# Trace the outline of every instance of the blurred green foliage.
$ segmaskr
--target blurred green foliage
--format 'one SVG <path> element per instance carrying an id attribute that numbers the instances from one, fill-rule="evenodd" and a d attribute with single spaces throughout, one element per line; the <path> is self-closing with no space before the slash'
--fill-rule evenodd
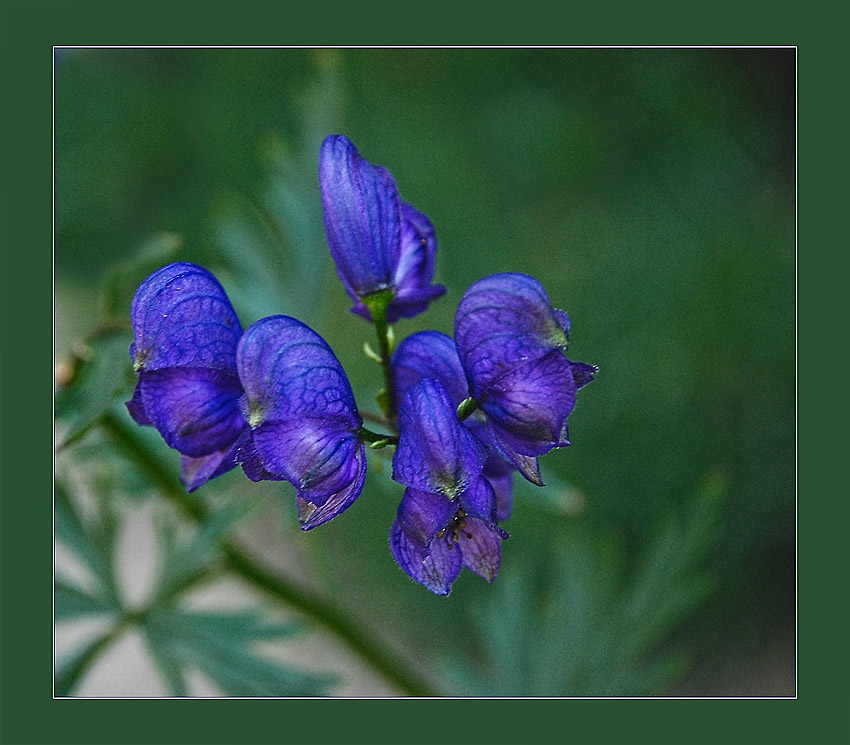
<path id="1" fill-rule="evenodd" d="M 71 49 L 57 51 L 55 86 L 55 220 L 58 353 L 75 355 L 70 385 L 56 401 L 60 438 L 81 438 L 59 454 L 58 473 L 77 489 L 68 504 L 92 492 L 106 499 L 145 498 L 157 489 L 90 424 L 132 384 L 124 329 L 134 288 L 153 269 L 174 259 L 202 263 L 219 276 L 245 326 L 270 313 L 294 314 L 325 336 L 348 371 L 361 408 L 369 409 L 381 377 L 361 350 L 372 329 L 350 314 L 324 241 L 316 168 L 319 143 L 332 131 L 348 134 L 367 158 L 392 170 L 404 198 L 432 217 L 440 243 L 436 276 L 450 291 L 428 314 L 397 325 L 398 338 L 427 327 L 451 333 L 455 306 L 469 283 L 496 271 L 534 274 L 573 321 L 571 357 L 600 365 L 596 383 L 582 391 L 570 424 L 573 446 L 544 458 L 545 493 L 520 483 L 500 578 L 493 587 L 464 575 L 448 599 L 436 599 L 408 581 L 392 562 L 386 541 L 399 496 L 381 454 L 373 453 L 367 489 L 345 516 L 306 536 L 293 532 L 292 490 L 286 485 L 254 485 L 232 472 L 201 490 L 198 500 L 269 498 L 280 512 L 281 539 L 296 544 L 319 587 L 350 614 L 413 658 L 429 660 L 440 690 L 501 694 L 644 694 L 670 691 L 685 648 L 693 661 L 687 691 L 723 694 L 737 664 L 779 644 L 783 659 L 793 659 L 794 648 L 776 640 L 794 619 L 795 505 L 795 65 L 794 50 L 471 50 Z M 109 600 L 64 584 L 57 586 L 57 615 L 94 611 Z M 530 661 L 539 642 L 552 666 L 518 678 L 511 654 Z M 695 521 L 708 479 L 725 495 L 710 518 Z M 138 436 L 176 472 L 178 457 L 141 428 Z M 79 543 L 80 528 L 58 530 L 62 498 L 57 498 L 57 537 Z M 163 673 L 180 690 L 180 669 Z M 670 529 L 673 514 L 693 528 Z M 254 671 L 268 686 L 283 679 Z M 256 679 L 232 690 L 259 691 Z"/>

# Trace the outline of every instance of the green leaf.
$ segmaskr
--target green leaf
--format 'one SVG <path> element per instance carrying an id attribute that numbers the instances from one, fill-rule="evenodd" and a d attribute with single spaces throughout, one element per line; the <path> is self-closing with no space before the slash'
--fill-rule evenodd
<path id="1" fill-rule="evenodd" d="M 77 343 L 75 357 L 69 364 L 71 368 L 63 385 L 57 388 L 55 402 L 55 416 L 63 431 L 63 441 L 56 447 L 59 451 L 80 439 L 92 427 L 115 400 L 121 397 L 130 398 L 134 378 L 128 352 L 133 336 L 127 328 L 111 328 L 107 327 L 90 338 Z"/>
<path id="2" fill-rule="evenodd" d="M 680 512 L 659 520 L 632 571 L 625 572 L 624 552 L 619 542 L 603 537 L 587 524 L 566 527 L 554 545 L 540 547 L 541 566 L 507 565 L 489 593 L 487 605 L 473 607 L 474 648 L 482 658 L 456 657 L 445 664 L 446 673 L 458 695 L 495 696 L 637 696 L 663 693 L 688 668 L 687 656 L 677 650 L 663 654 L 659 650 L 671 633 L 707 598 L 714 584 L 700 569 L 716 534 L 725 486 L 712 478 Z"/>
<path id="3" fill-rule="evenodd" d="M 56 666 L 55 670 L 54 687 L 55 695 L 61 697 L 70 696 L 90 664 L 100 651 L 108 645 L 113 638 L 110 632 L 81 645 L 61 660 Z"/>
<path id="4" fill-rule="evenodd" d="M 115 537 L 115 521 L 111 502 L 104 501 L 92 520 L 85 521 L 60 479 L 56 479 L 54 486 L 54 521 L 56 538 L 72 552 L 91 573 L 97 583 L 98 597 L 113 608 L 118 606 L 118 591 L 112 563 L 112 553 Z"/>
<path id="5" fill-rule="evenodd" d="M 179 536 L 175 530 L 175 524 L 169 512 L 160 524 L 162 560 L 160 576 L 156 592 L 157 600 L 166 598 L 178 591 L 198 575 L 210 569 L 219 556 L 219 547 L 222 541 L 254 507 L 255 503 L 243 502 L 227 504 L 209 516 L 188 538 Z"/>
<path id="6" fill-rule="evenodd" d="M 89 616 L 118 611 L 117 607 L 107 599 L 95 596 L 78 587 L 58 578 L 54 587 L 54 615 L 56 621 L 68 621 L 84 616 Z"/>
<path id="7" fill-rule="evenodd" d="M 200 669 L 228 695 L 239 696 L 289 696 L 322 695 L 333 681 L 333 677 L 312 675 L 277 663 L 263 657 L 256 648 L 258 642 L 291 637 L 299 628 L 296 624 L 268 622 L 254 611 L 246 611 L 222 613 L 181 611 L 176 609 L 164 609 L 148 615 L 144 621 L 145 633 L 157 659 L 166 658 L 170 661 L 170 669 L 166 676 L 172 679 L 172 691 L 178 674 L 182 677 L 188 669 Z"/>

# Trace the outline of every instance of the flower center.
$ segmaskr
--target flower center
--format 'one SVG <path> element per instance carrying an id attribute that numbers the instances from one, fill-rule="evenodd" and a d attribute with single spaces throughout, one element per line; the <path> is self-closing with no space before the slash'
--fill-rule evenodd
<path id="1" fill-rule="evenodd" d="M 438 532 L 435 537 L 440 539 L 447 534 L 447 547 L 452 550 L 459 540 L 459 533 L 463 533 L 467 539 L 472 539 L 472 534 L 466 530 L 466 518 L 469 516 L 461 505 L 458 510 L 452 518 L 447 526 Z"/>

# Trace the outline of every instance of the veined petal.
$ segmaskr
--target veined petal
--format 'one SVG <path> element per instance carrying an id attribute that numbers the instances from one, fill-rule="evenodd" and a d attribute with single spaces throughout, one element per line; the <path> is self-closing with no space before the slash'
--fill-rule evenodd
<path id="1" fill-rule="evenodd" d="M 373 166 L 361 156 L 355 146 L 344 135 L 330 135 L 323 141 L 319 157 L 319 174 L 325 225 L 329 247 L 340 277 L 353 300 L 390 287 L 398 260 L 400 245 L 401 215 L 398 191 L 391 175 L 383 168 Z"/>
<path id="2" fill-rule="evenodd" d="M 407 534 L 409 538 L 419 545 L 425 553 L 436 534 L 447 526 L 456 513 L 460 505 L 457 500 L 450 500 L 443 495 L 424 492 L 416 489 L 406 488 L 397 512 L 397 522 Z"/>
<path id="3" fill-rule="evenodd" d="M 438 380 L 445 388 L 455 408 L 468 396 L 468 388 L 454 342 L 450 336 L 434 331 L 423 331 L 405 338 L 394 353 L 391 364 L 398 408 L 400 408 L 405 395 L 411 387 L 422 380 L 430 378 Z"/>
<path id="4" fill-rule="evenodd" d="M 367 466 L 365 450 L 365 446 L 361 442 L 353 458 L 357 466 L 357 470 L 351 482 L 335 493 L 325 497 L 323 503 L 317 504 L 305 498 L 306 491 L 299 492 L 297 499 L 298 514 L 302 530 L 307 531 L 330 520 L 340 514 L 353 504 L 359 496 L 364 486 Z"/>
<path id="5" fill-rule="evenodd" d="M 139 382 L 140 396 L 145 414 L 159 431 L 169 446 L 191 457 L 207 456 L 234 443 L 245 426 L 238 403 L 242 390 L 236 377 L 215 369 L 182 367 L 142 371 Z"/>
<path id="6" fill-rule="evenodd" d="M 458 545 L 463 558 L 463 565 L 489 582 L 495 579 L 499 571 L 501 556 L 501 541 L 508 537 L 507 533 L 481 519 L 471 517 L 466 519 L 464 528 L 458 532 Z"/>
<path id="7" fill-rule="evenodd" d="M 488 480 L 493 488 L 496 500 L 496 520 L 501 523 L 510 517 L 512 510 L 512 476 L 515 468 L 495 452 L 490 452 L 481 475 Z"/>
<path id="8" fill-rule="evenodd" d="M 390 532 L 390 546 L 392 555 L 401 568 L 414 580 L 436 594 L 444 596 L 450 594 L 451 586 L 461 571 L 463 559 L 461 552 L 444 537 L 431 542 L 430 552 L 426 555 L 418 544 L 410 539 L 399 523 L 395 521 Z"/>
<path id="9" fill-rule="evenodd" d="M 358 436 L 347 429 L 339 422 L 331 419 L 305 418 L 262 423 L 252 431 L 253 442 L 265 470 L 283 476 L 295 486 L 300 496 L 316 505 L 321 506 L 333 495 L 344 489 L 354 481 L 360 468 L 358 458 L 362 444 Z"/>
<path id="10" fill-rule="evenodd" d="M 134 342 L 131 348 L 135 367 L 138 371 L 155 370 L 166 367 L 202 367 L 215 369 L 236 376 L 235 352 L 242 328 L 226 294 L 214 276 L 201 267 L 187 263 L 177 263 L 166 266 L 149 276 L 139 287 L 132 301 L 131 314 L 134 332 Z"/>
<path id="11" fill-rule="evenodd" d="M 286 316 L 273 316 L 261 320 L 249 327 L 243 335 L 237 349 L 237 362 L 240 379 L 247 395 L 246 415 L 251 426 L 255 427 L 266 421 L 288 421 L 303 417 L 338 420 L 349 431 L 356 432 L 362 424 L 347 377 L 335 355 L 325 341 L 314 331 L 296 319 Z"/>
<path id="12" fill-rule="evenodd" d="M 418 383 L 408 391 L 399 410 L 399 442 L 393 460 L 393 479 L 406 486 L 452 498 L 463 492 L 472 481 L 480 475 L 486 458 L 486 449 L 474 435 L 458 421 L 455 408 L 445 388 L 437 380 L 427 379 Z"/>
<path id="13" fill-rule="evenodd" d="M 400 249 L 393 279 L 395 296 L 387 311 L 387 322 L 394 323 L 401 317 L 412 317 L 425 310 L 431 301 L 447 292 L 443 285 L 430 285 L 434 275 L 437 246 L 433 225 L 428 217 L 408 204 L 401 201 L 401 218 Z"/>
<path id="14" fill-rule="evenodd" d="M 539 456 L 560 445 L 567 417 L 574 407 L 576 398 L 576 387 L 569 362 L 558 349 L 544 356 L 515 369 L 494 382 L 479 401 L 479 405 L 486 414 L 492 433 L 495 426 L 502 443 L 507 442 L 512 450 L 523 455 Z"/>
<path id="15" fill-rule="evenodd" d="M 455 337 L 458 351 L 473 396 L 477 399 L 499 378 L 530 361 L 537 359 L 555 349 L 564 349 L 567 345 L 568 320 L 563 312 L 554 310 L 543 287 L 534 278 L 521 274 L 497 274 L 485 278 L 474 284 L 467 290 L 458 307 L 455 319 Z"/>
<path id="16" fill-rule="evenodd" d="M 230 446 L 209 455 L 196 458 L 184 455 L 181 458 L 181 482 L 186 488 L 186 492 L 191 492 L 204 484 L 209 480 L 225 473 L 236 466 L 237 442 Z"/>

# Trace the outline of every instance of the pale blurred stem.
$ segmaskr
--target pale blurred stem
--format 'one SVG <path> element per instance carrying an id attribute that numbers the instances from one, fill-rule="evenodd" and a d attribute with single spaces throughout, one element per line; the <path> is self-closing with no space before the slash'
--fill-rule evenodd
<path id="1" fill-rule="evenodd" d="M 243 552 L 234 542 L 225 540 L 219 543 L 226 567 L 274 599 L 299 611 L 341 639 L 368 665 L 381 674 L 405 694 L 413 696 L 437 696 L 428 682 L 409 669 L 406 664 L 386 649 L 372 631 L 361 627 L 343 611 L 312 591 L 269 571 Z M 187 516 L 197 522 L 204 522 L 209 514 L 208 508 L 196 498 L 186 493 L 171 471 L 149 452 L 133 429 L 111 412 L 106 412 L 102 423 L 116 443 Z"/>

